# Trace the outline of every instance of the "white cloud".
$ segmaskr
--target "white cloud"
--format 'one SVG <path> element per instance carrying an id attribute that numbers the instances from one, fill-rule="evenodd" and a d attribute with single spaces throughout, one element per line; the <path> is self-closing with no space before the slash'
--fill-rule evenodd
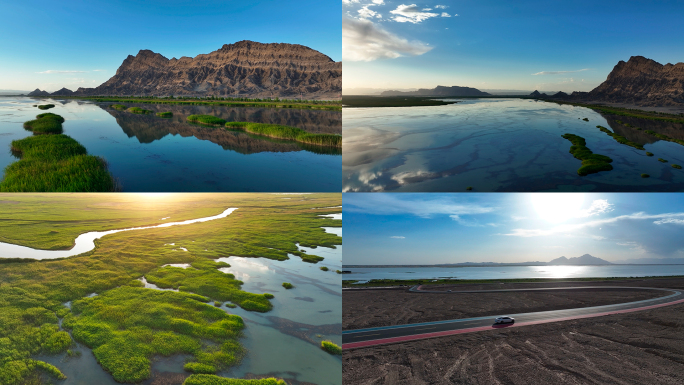
<path id="1" fill-rule="evenodd" d="M 458 202 L 451 198 L 443 197 L 430 198 L 428 194 L 419 198 L 412 194 L 386 194 L 368 193 L 366 194 L 345 194 L 344 198 L 344 209 L 353 212 L 359 212 L 368 214 L 383 215 L 413 215 L 424 218 L 430 218 L 436 215 L 442 215 L 457 216 L 483 214 L 494 212 L 496 208 L 468 202 Z"/>
<path id="2" fill-rule="evenodd" d="M 451 17 L 448 13 L 444 12 L 441 14 L 441 17 Z"/>
<path id="3" fill-rule="evenodd" d="M 36 72 L 38 73 L 45 74 L 64 73 L 84 73 L 88 71 L 81 71 L 63 70 L 46 70 L 48 71 Z"/>
<path id="4" fill-rule="evenodd" d="M 107 70 L 101 69 L 96 69 L 92 71 L 95 72 L 102 72 Z"/>
<path id="5" fill-rule="evenodd" d="M 384 0 L 372 0 L 373 3 L 377 5 L 384 5 Z"/>
<path id="6" fill-rule="evenodd" d="M 666 218 L 667 219 L 663 219 L 656 221 L 652 222 L 657 225 L 667 224 L 671 224 L 684 225 L 684 219 Z"/>
<path id="7" fill-rule="evenodd" d="M 606 200 L 594 200 L 589 208 L 585 210 L 581 210 L 577 213 L 576 217 L 580 218 L 593 216 L 613 211 L 613 205 Z"/>
<path id="8" fill-rule="evenodd" d="M 596 220 L 578 224 L 562 225 L 547 229 L 514 229 L 509 233 L 500 235 L 524 237 L 546 236 L 560 234 L 565 234 L 569 235 L 575 231 L 585 228 L 594 228 L 606 224 L 610 224 L 625 220 L 643 220 L 658 219 L 656 224 L 669 223 L 678 223 L 681 221 L 684 225 L 684 220 L 679 218 L 684 218 L 684 213 L 670 213 L 650 215 L 640 212 L 637 213 L 599 220 Z"/>
<path id="9" fill-rule="evenodd" d="M 342 0 L 342 3 L 348 5 L 355 3 L 359 3 L 360 0 Z"/>
<path id="10" fill-rule="evenodd" d="M 361 9 L 358 10 L 359 17 L 364 18 L 374 18 L 372 17 L 381 18 L 381 14 L 370 9 L 368 7 L 373 5 L 374 4 L 364 5 Z"/>
<path id="11" fill-rule="evenodd" d="M 440 16 L 436 13 L 426 12 L 423 10 L 419 10 L 416 4 L 407 5 L 401 4 L 394 10 L 390 11 L 391 14 L 398 15 L 392 18 L 392 19 L 398 22 L 408 22 L 416 24 L 430 18 Z"/>
<path id="12" fill-rule="evenodd" d="M 381 59 L 391 59 L 406 56 L 415 56 L 423 54 L 433 49 L 420 42 L 416 41 L 410 42 L 406 39 L 391 33 L 385 30 L 381 27 L 366 19 L 356 19 L 345 17 L 343 19 L 342 41 L 343 47 L 343 60 L 356 61 L 369 61 Z"/>
<path id="13" fill-rule="evenodd" d="M 405 237 L 403 236 L 392 236 L 389 238 L 398 239 L 405 239 Z"/>
<path id="14" fill-rule="evenodd" d="M 435 8 L 440 9 L 445 9 L 449 7 L 446 5 L 436 5 Z"/>
<path id="15" fill-rule="evenodd" d="M 573 73 L 585 71 L 590 70 L 588 69 L 579 69 L 581 70 L 565 71 L 544 71 L 532 74 L 533 75 L 555 75 L 560 74 Z"/>

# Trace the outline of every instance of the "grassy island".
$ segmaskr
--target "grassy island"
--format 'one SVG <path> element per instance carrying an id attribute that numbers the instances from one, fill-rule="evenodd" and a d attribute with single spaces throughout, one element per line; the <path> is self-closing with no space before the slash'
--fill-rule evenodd
<path id="1" fill-rule="evenodd" d="M 342 143 L 342 136 L 333 134 L 316 134 L 310 133 L 295 127 L 280 125 L 259 123 L 243 122 L 229 122 L 225 123 L 225 128 L 242 130 L 249 133 L 262 136 L 266 136 L 279 139 L 292 140 L 313 145 L 335 147 L 341 147 Z"/>
<path id="2" fill-rule="evenodd" d="M 120 104 L 113 104 L 110 106 L 112 109 L 121 110 L 126 110 L 128 107 L 124 105 Z"/>
<path id="3" fill-rule="evenodd" d="M 295 288 L 293 287 L 295 286 L 290 283 L 285 282 L 281 284 L 283 285 L 282 286 L 286 289 L 290 289 Z"/>
<path id="4" fill-rule="evenodd" d="M 46 110 L 52 108 L 56 107 L 55 106 L 54 104 L 47 104 L 45 105 L 38 105 L 38 108 L 42 110 Z"/>
<path id="5" fill-rule="evenodd" d="M 193 374 L 184 381 L 182 385 L 287 385 L 285 381 L 274 378 L 256 379 L 236 379 L 221 377 L 215 375 L 201 374 Z"/>
<path id="6" fill-rule="evenodd" d="M 637 143 L 630 141 L 624 137 L 618 134 L 614 133 L 605 127 L 599 125 L 595 126 L 600 129 L 603 132 L 614 138 L 617 142 L 633 147 L 640 150 L 644 150 L 643 146 Z"/>
<path id="7" fill-rule="evenodd" d="M 330 341 L 322 341 L 321 344 L 321 348 L 327 352 L 334 355 L 341 355 L 342 351 L 341 347 Z"/>
<path id="8" fill-rule="evenodd" d="M 590 149 L 586 147 L 586 142 L 584 138 L 573 134 L 567 133 L 561 136 L 570 141 L 572 145 L 569 152 L 577 159 L 582 160 L 582 165 L 577 172 L 580 176 L 585 176 L 592 173 L 596 173 L 602 171 L 609 171 L 614 168 L 610 164 L 613 160 L 607 156 L 593 153 Z"/>
<path id="9" fill-rule="evenodd" d="M 24 123 L 23 126 L 26 130 L 31 131 L 35 134 L 59 134 L 63 132 L 62 123 L 65 121 L 63 117 L 59 115 L 51 113 L 45 113 L 37 115 L 35 120 L 31 120 Z"/>
<path id="10" fill-rule="evenodd" d="M 126 110 L 132 113 L 143 114 L 153 113 L 153 111 L 144 109 L 139 107 L 131 107 Z"/>
<path id="11" fill-rule="evenodd" d="M 156 115 L 163 118 L 169 118 L 173 117 L 173 113 L 171 112 L 157 112 Z"/>
<path id="12" fill-rule="evenodd" d="M 208 125 L 216 125 L 221 126 L 225 124 L 227 120 L 210 115 L 188 115 L 187 120 L 194 123 L 198 123 Z"/>

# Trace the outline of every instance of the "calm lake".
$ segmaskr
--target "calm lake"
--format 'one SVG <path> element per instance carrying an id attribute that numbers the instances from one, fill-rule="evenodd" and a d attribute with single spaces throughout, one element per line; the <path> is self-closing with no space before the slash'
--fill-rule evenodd
<path id="1" fill-rule="evenodd" d="M 684 146 L 672 142 L 662 141 L 644 132 L 650 130 L 678 139 L 684 139 L 684 125 L 623 117 L 604 117 L 591 109 L 525 99 L 466 99 L 454 104 L 442 106 L 381 108 L 343 108 L 343 191 L 388 191 L 463 192 L 468 187 L 480 192 L 499 191 L 684 191 L 684 170 L 673 169 L 670 164 L 684 165 Z M 576 175 L 581 163 L 569 153 L 571 143 L 560 136 L 567 132 L 586 138 L 587 147 L 595 153 L 612 157 L 614 170 L 583 176 Z M 644 145 L 645 152 L 619 143 L 598 129 L 597 125 L 604 126 L 632 141 Z M 616 119 L 640 127 L 640 131 L 618 124 Z M 650 174 L 650 178 L 641 178 L 642 173 Z M 668 163 L 659 163 L 658 158 L 666 159 Z M 653 153 L 653 157 L 646 156 L 645 151 Z"/>
<path id="2" fill-rule="evenodd" d="M 341 112 L 297 109 L 166 105 L 123 103 L 130 107 L 137 106 L 156 112 L 171 111 L 175 115 L 171 118 L 161 118 L 153 114 L 135 114 L 108 108 L 112 103 L 94 103 L 90 101 L 1 97 L 0 102 L 0 174 L 8 164 L 17 160 L 10 152 L 10 142 L 33 134 L 23 129 L 23 123 L 44 112 L 52 112 L 65 118 L 64 133 L 79 141 L 90 154 L 102 157 L 108 162 L 110 171 L 126 192 L 247 192 L 251 191 L 268 192 L 341 192 L 341 150 L 326 147 L 306 145 L 297 142 L 272 139 L 217 127 L 208 127 L 186 122 L 187 116 L 193 114 L 214 115 L 230 121 L 245 121 L 289 125 L 314 133 L 341 133 Z M 43 112 L 32 105 L 54 103 L 55 108 Z"/>
<path id="3" fill-rule="evenodd" d="M 386 267 L 372 268 L 344 267 L 344 271 L 351 271 L 351 274 L 343 274 L 344 280 L 354 280 L 367 281 L 373 279 L 395 279 L 399 280 L 420 279 L 438 279 L 442 278 L 465 279 L 507 279 L 530 278 L 583 278 L 606 277 L 632 277 L 684 275 L 684 265 L 601 265 L 599 266 L 512 266 L 490 267 Z"/>

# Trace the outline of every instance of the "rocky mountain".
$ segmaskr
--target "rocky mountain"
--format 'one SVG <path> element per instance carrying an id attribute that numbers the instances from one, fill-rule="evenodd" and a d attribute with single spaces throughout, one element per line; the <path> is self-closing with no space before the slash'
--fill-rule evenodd
<path id="1" fill-rule="evenodd" d="M 55 96 L 68 96 L 73 94 L 74 92 L 68 89 L 63 87 L 63 88 L 50 94 L 50 95 Z"/>
<path id="2" fill-rule="evenodd" d="M 38 89 L 36 89 L 28 94 L 28 96 L 51 96 L 49 95 L 51 94 L 46 91 L 41 90 L 37 88 Z"/>
<path id="3" fill-rule="evenodd" d="M 123 62 L 113 77 L 96 88 L 80 88 L 74 93 L 78 95 L 143 95 L 166 96 L 171 95 L 194 96 L 247 97 L 271 97 L 292 98 L 302 96 L 306 99 L 335 99 L 340 97 L 342 81 L 342 64 L 317 51 L 301 45 L 281 43 L 266 44 L 250 41 L 242 41 L 232 44 L 227 44 L 214 52 L 198 55 L 194 58 L 186 57 L 168 59 L 160 54 L 147 50 L 142 50 L 135 56 L 129 55 Z"/>
<path id="4" fill-rule="evenodd" d="M 469 87 L 464 87 L 454 86 L 450 87 L 438 86 L 433 89 L 420 89 L 416 91 L 408 91 L 404 92 L 391 90 L 382 92 L 380 96 L 431 96 L 448 97 L 471 96 L 490 96 L 491 94 Z"/>
<path id="5" fill-rule="evenodd" d="M 679 106 L 684 104 L 684 63 L 670 64 L 663 65 L 653 60 L 640 56 L 632 56 L 627 62 L 621 61 L 616 65 L 603 83 L 590 92 L 576 92 L 572 94 L 572 99 L 600 102 L 623 103 L 645 106 Z"/>
<path id="6" fill-rule="evenodd" d="M 579 257 L 568 258 L 564 257 L 560 257 L 548 262 L 547 265 L 609 265 L 613 263 L 607 261 L 600 258 L 594 257 L 588 254 L 585 254 Z"/>

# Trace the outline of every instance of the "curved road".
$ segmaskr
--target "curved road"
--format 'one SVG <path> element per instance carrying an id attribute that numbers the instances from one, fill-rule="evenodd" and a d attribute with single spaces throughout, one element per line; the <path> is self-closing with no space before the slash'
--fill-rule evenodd
<path id="1" fill-rule="evenodd" d="M 515 314 L 505 314 L 516 319 L 514 324 L 494 325 L 494 320 L 498 315 L 470 318 L 381 327 L 343 331 L 343 349 L 351 349 L 423 339 L 490 330 L 500 328 L 515 327 L 616 314 L 625 313 L 662 307 L 684 302 L 684 294 L 678 290 L 661 288 L 606 286 L 562 287 L 554 288 L 505 289 L 477 291 L 455 291 L 449 292 L 441 291 L 421 290 L 421 286 L 414 286 L 408 291 L 430 294 L 486 293 L 501 292 L 555 290 L 602 289 L 659 290 L 670 294 L 661 297 L 639 301 L 617 304 L 571 309 Z"/>

